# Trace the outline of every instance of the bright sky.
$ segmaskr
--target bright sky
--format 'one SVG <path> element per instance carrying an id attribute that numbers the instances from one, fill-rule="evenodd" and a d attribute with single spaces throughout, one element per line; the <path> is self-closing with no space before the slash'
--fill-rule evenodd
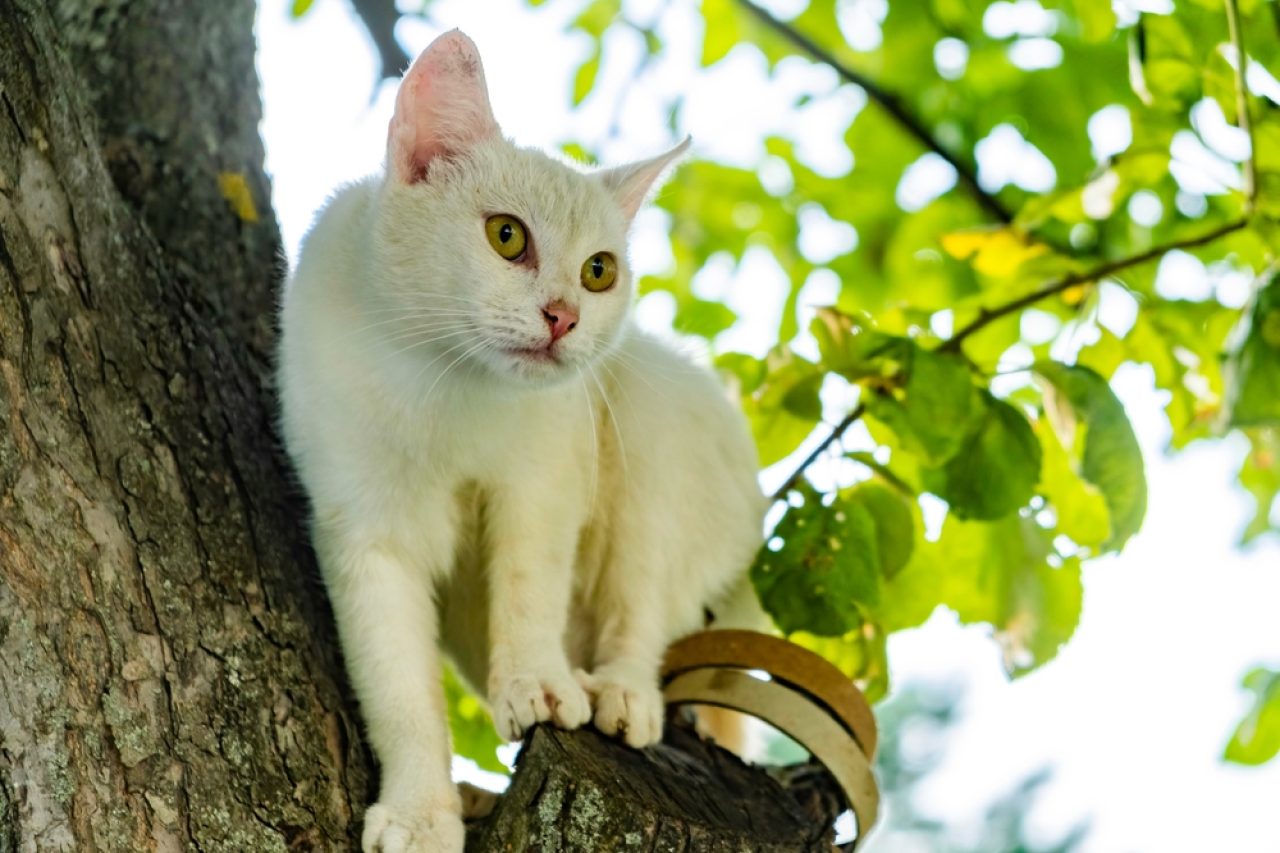
<path id="1" fill-rule="evenodd" d="M 1274 538 L 1244 554 L 1233 547 L 1250 504 L 1232 481 L 1245 451 L 1239 440 L 1198 446 L 1170 460 L 1161 453 L 1169 431 L 1147 373 L 1136 369 L 1119 374 L 1115 384 L 1140 435 L 1148 465 L 1150 507 L 1144 528 L 1121 555 L 1088 563 L 1083 617 L 1075 636 L 1054 662 L 1012 684 L 1003 675 L 997 646 L 982 628 L 964 628 L 941 612 L 922 628 L 896 635 L 889 645 L 894 681 L 963 679 L 968 689 L 941 768 L 922 791 L 921 809 L 959 827 L 1025 775 L 1049 763 L 1054 774 L 1031 816 L 1047 844 L 1084 817 L 1091 821 L 1088 851 L 1279 850 L 1280 826 L 1273 813 L 1280 790 L 1280 758 L 1257 770 L 1220 763 L 1220 750 L 1249 703 L 1238 682 L 1256 664 L 1280 665 L 1280 543 Z M 562 33 L 578 3 L 554 0 L 532 15 L 516 0 L 438 0 L 430 6 L 437 25 L 403 21 L 398 34 L 412 53 L 445 28 L 460 27 L 479 43 L 495 110 L 505 132 L 523 144 L 549 147 L 571 138 L 598 143 L 610 162 L 655 153 L 670 143 L 662 94 L 688 93 L 680 129 L 695 136 L 695 155 L 746 165 L 757 161 L 767 132 L 795 138 L 800 156 L 822 172 L 839 174 L 849 167 L 840 134 L 864 99 L 824 69 L 784 62 L 778 83 L 765 80 L 763 61 L 750 50 L 737 51 L 710 72 L 697 72 L 699 27 L 695 12 L 678 2 L 664 34 L 672 54 L 625 97 L 618 139 L 605 139 L 617 102 L 640 54 L 640 45 L 623 37 L 607 47 L 600 92 L 575 114 L 569 104 L 571 74 L 589 49 L 585 38 Z M 318 0 L 302 22 L 288 21 L 286 0 L 262 0 L 258 21 L 268 169 L 274 181 L 275 203 L 291 262 L 313 213 L 337 185 L 379 169 L 393 94 L 390 84 L 374 93 L 375 63 L 368 41 L 343 0 Z M 755 254 L 735 276 L 727 266 L 699 277 L 700 296 L 726 299 L 744 318 L 719 344 L 759 352 L 775 328 L 786 285 L 772 260 Z M 980 156 L 983 182 L 1043 183 L 1045 162 L 1015 156 L 1025 142 L 1011 129 L 993 135 Z M 802 212 L 804 250 L 818 257 L 844 251 L 855 235 L 817 214 Z M 640 219 L 633 248 L 639 269 L 660 269 L 670 257 L 662 238 L 663 215 L 650 211 Z M 925 158 L 899 191 L 900 202 L 918 207 L 954 181 L 946 167 Z M 1161 287 L 1204 297 L 1215 284 L 1192 258 L 1171 259 Z M 1128 127 L 1122 116 L 1104 111 L 1089 126 L 1096 149 L 1123 146 Z M 801 302 L 811 306 L 833 301 L 836 283 L 819 278 L 807 285 Z M 642 304 L 641 319 L 661 326 L 672 307 L 657 293 Z M 1192 182 L 1205 159 L 1188 141 L 1184 169 Z M 817 96 L 798 119 L 787 108 L 799 91 Z M 1040 41 L 1024 58 L 1032 66 L 1052 51 Z M 1218 284 L 1223 299 L 1242 292 L 1239 280 Z M 628 3 L 642 19 L 658 2 Z M 1124 296 L 1116 295 L 1114 314 L 1123 326 Z M 1018 161 L 1021 172 L 999 173 L 998 164 Z M 1223 148 L 1231 148 L 1230 128 L 1219 129 Z"/>

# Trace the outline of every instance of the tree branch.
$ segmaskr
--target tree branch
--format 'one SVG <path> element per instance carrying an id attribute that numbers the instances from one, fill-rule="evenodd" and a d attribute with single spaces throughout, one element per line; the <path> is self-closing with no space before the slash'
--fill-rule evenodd
<path id="1" fill-rule="evenodd" d="M 379 74 L 379 81 L 386 79 L 398 79 L 410 63 L 410 58 L 394 36 L 394 28 L 401 15 L 394 0 L 350 0 L 352 7 L 364 25 L 379 55 L 381 66 Z"/>
<path id="2" fill-rule="evenodd" d="M 832 431 L 797 467 L 780 487 L 769 497 L 775 502 L 783 498 L 798 482 L 808 467 L 815 461 L 836 441 L 841 437 L 846 430 L 862 417 L 865 411 L 865 405 L 860 403 L 834 427 Z"/>
<path id="3" fill-rule="evenodd" d="M 1157 246 L 1134 255 L 1100 264 L 1088 270 L 1063 276 L 1030 293 L 992 309 L 984 310 L 973 320 L 936 348 L 937 352 L 959 353 L 964 341 L 996 320 L 1078 285 L 1089 283 L 1113 275 L 1118 272 L 1159 258 L 1170 251 L 1197 247 L 1209 243 L 1246 226 L 1249 219 L 1243 218 L 1222 225 L 1202 234 Z M 800 480 L 811 465 L 856 422 L 865 414 L 865 404 L 859 403 L 799 465 L 771 496 L 771 501 L 781 500 Z"/>
<path id="4" fill-rule="evenodd" d="M 939 352 L 958 352 L 964 340 L 987 326 L 996 320 L 1077 285 L 1089 283 L 1127 269 L 1159 258 L 1170 251 L 1195 247 L 1203 245 L 1244 227 L 1249 220 L 1241 219 L 1220 226 L 1200 235 L 1153 247 L 1137 254 L 1101 264 L 1088 270 L 1064 276 L 1031 293 L 993 309 L 983 309 L 978 316 L 937 348 Z"/>
<path id="5" fill-rule="evenodd" d="M 1246 84 L 1246 76 L 1248 59 L 1244 49 L 1242 33 L 1240 24 L 1237 0 L 1225 0 L 1226 15 L 1230 37 L 1236 53 L 1235 74 L 1235 91 L 1238 116 L 1237 123 L 1241 130 L 1245 132 L 1249 143 L 1249 154 L 1243 166 L 1243 189 L 1245 197 L 1245 215 L 1252 213 L 1256 200 L 1257 189 L 1255 152 Z"/>
<path id="6" fill-rule="evenodd" d="M 856 70 L 842 63 L 831 53 L 791 26 L 749 0 L 738 0 L 740 5 L 767 26 L 819 61 L 829 65 L 841 78 L 862 88 L 870 99 L 878 104 L 892 116 L 907 133 L 954 168 L 959 182 L 985 211 L 999 222 L 1007 224 L 1013 221 L 1013 214 L 1003 206 L 997 198 L 979 185 L 974 166 L 961 160 L 957 154 L 947 149 L 901 101 L 898 96 Z"/>

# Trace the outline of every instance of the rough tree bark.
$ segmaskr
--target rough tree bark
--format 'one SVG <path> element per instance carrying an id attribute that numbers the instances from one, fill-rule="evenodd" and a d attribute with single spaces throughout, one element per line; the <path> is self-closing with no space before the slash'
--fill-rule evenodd
<path id="1" fill-rule="evenodd" d="M 251 0 L 58 0 L 0 0 L 0 851 L 247 851 L 352 849 L 373 771 L 341 673 L 330 617 L 305 541 L 303 508 L 273 436 L 270 371 L 279 244 L 262 163 Z M 707 825 L 675 813 L 692 791 L 778 800 L 779 787 L 762 774 L 723 771 L 724 755 L 689 742 L 645 759 L 594 734 L 537 736 L 507 802 L 474 838 L 476 849 L 628 849 L 593 842 L 593 827 L 622 826 L 647 849 L 702 850 Z M 734 850 L 820 849 L 802 813 L 783 805 L 756 814 L 732 836 Z M 786 823 L 805 842 L 792 845 L 774 830 Z M 565 792 L 594 790 L 568 808 Z M 712 819 L 744 813 L 711 805 Z M 569 820 L 520 821 L 524 812 Z M 781 815 L 766 833 L 760 815 Z M 672 780 L 693 773 L 694 788 Z"/>
<path id="2" fill-rule="evenodd" d="M 351 707 L 342 695 L 323 593 L 314 580 L 295 499 L 272 437 L 268 375 L 278 239 L 262 164 L 251 2 L 62 2 L 55 19 L 44 0 L 4 1 L 0 13 L 0 485 L 0 850 L 282 850 L 292 847 L 347 847 L 369 782 Z M 259 212 L 256 222 L 223 197 L 219 174 L 240 175 Z"/>

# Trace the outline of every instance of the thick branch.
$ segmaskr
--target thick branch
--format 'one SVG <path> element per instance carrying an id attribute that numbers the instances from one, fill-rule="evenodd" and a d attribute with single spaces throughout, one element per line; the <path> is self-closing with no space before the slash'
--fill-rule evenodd
<path id="1" fill-rule="evenodd" d="M 878 104 L 892 116 L 907 133 L 929 150 L 937 154 L 955 169 L 959 181 L 979 205 L 996 220 L 1003 223 L 1010 223 L 1014 217 L 997 199 L 978 184 L 975 168 L 945 147 L 901 101 L 898 96 L 856 70 L 840 62 L 834 55 L 794 28 L 748 0 L 737 0 L 745 9 L 766 25 L 819 61 L 829 65 L 841 78 L 862 88 L 870 99 Z"/>
<path id="2" fill-rule="evenodd" d="M 744 764 L 733 754 L 702 740 L 687 727 L 671 723 L 661 744 L 642 750 L 634 750 L 587 727 L 571 732 L 536 726 L 522 750 L 512 784 L 489 815 L 469 826 L 467 850 L 473 853 L 518 850 L 637 853 L 659 850 L 679 853 L 825 853 L 832 850 L 832 821 L 845 808 L 843 797 L 825 771 L 808 766 L 781 768 L 774 774 Z"/>

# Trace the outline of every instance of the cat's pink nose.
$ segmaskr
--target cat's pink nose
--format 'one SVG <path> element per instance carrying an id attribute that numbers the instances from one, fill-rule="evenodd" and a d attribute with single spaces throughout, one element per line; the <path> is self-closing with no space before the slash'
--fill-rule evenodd
<path id="1" fill-rule="evenodd" d="M 579 315 L 575 309 L 562 300 L 556 300 L 543 307 L 542 312 L 551 332 L 551 342 L 553 343 L 574 329 L 578 323 Z"/>

